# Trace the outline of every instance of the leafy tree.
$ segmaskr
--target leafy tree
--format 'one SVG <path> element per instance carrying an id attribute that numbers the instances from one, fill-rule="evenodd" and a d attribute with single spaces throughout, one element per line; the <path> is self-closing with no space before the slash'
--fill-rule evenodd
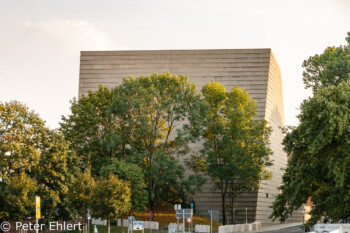
<path id="1" fill-rule="evenodd" d="M 313 225 L 322 217 L 328 217 L 336 221 L 350 218 L 349 192 L 350 190 L 350 177 L 347 169 L 350 165 L 350 156 L 349 152 L 350 144 L 350 130 L 348 126 L 350 118 L 350 84 L 344 82 L 336 86 L 330 86 L 326 88 L 319 89 L 312 98 L 305 100 L 301 106 L 301 112 L 299 116 L 300 124 L 287 134 L 283 142 L 286 152 L 293 153 L 283 177 L 283 183 L 281 187 L 282 193 L 278 195 L 273 205 L 273 211 L 272 215 L 273 219 L 278 218 L 282 223 L 291 215 L 293 211 L 301 207 L 310 197 L 315 206 L 310 213 L 312 216 L 308 223 Z"/>
<path id="2" fill-rule="evenodd" d="M 114 159 L 125 160 L 125 162 L 135 164 L 142 168 L 148 192 L 148 201 L 153 212 L 156 201 L 163 199 L 170 200 L 179 195 L 181 187 L 186 188 L 193 184 L 197 186 L 190 191 L 197 190 L 200 185 L 201 178 L 189 180 L 184 179 L 184 168 L 179 162 L 178 156 L 183 155 L 189 152 L 188 143 L 195 141 L 200 134 L 201 99 L 194 84 L 190 84 L 185 76 L 174 76 L 168 73 L 136 78 L 131 77 L 124 80 L 122 84 L 111 91 L 100 86 L 98 91 L 92 92 L 72 102 L 72 114 L 66 118 L 64 116 L 61 129 L 65 136 L 71 143 L 71 149 L 76 150 L 79 157 L 83 160 L 82 169 L 91 161 L 93 176 L 99 177 L 103 168 L 112 163 Z"/>
<path id="3" fill-rule="evenodd" d="M 121 85 L 115 89 L 112 101 L 112 114 L 117 118 L 113 121 L 123 122 L 121 128 L 123 137 L 127 142 L 122 146 L 131 155 L 126 159 L 128 161 L 139 164 L 143 169 L 145 175 L 148 192 L 148 201 L 150 205 L 150 209 L 154 212 L 154 204 L 165 194 L 164 190 L 173 190 L 183 178 L 184 169 L 175 156 L 186 155 L 189 151 L 188 143 L 196 140 L 200 132 L 199 117 L 201 113 L 201 101 L 195 85 L 188 82 L 188 78 L 182 75 L 176 76 L 168 73 L 143 76 L 136 78 L 132 77 L 125 79 Z"/>
<path id="4" fill-rule="evenodd" d="M 102 169 L 101 173 L 104 177 L 108 177 L 108 175 L 112 173 L 122 179 L 126 181 L 130 182 L 131 192 L 131 210 L 138 212 L 142 212 L 146 210 L 146 206 L 148 201 L 147 196 L 147 192 L 145 188 L 144 177 L 143 173 L 141 168 L 135 164 L 125 162 L 124 160 L 114 159 L 111 165 L 109 165 L 103 169 Z M 122 220 L 124 215 L 128 213 L 123 213 L 121 216 Z M 122 222 L 122 232 L 124 232 L 123 225 L 123 220 Z"/>
<path id="5" fill-rule="evenodd" d="M 29 111 L 26 106 L 18 102 L 14 101 L 15 102 L 4 103 L 0 103 L 0 164 L 1 174 L 19 173 L 23 170 L 30 174 L 32 168 L 38 166 L 40 158 L 40 152 L 38 148 L 42 139 L 43 132 L 45 132 L 44 123 L 34 111 Z"/>
<path id="6" fill-rule="evenodd" d="M 19 200 L 16 204 L 16 210 L 11 208 L 3 209 L 2 213 L 2 217 L 11 220 L 19 220 L 18 218 L 28 217 L 28 214 L 33 213 L 34 208 L 29 206 L 28 202 L 34 203 L 35 194 L 41 196 L 44 221 L 49 221 L 58 217 L 57 208 L 68 191 L 67 184 L 72 176 L 72 172 L 75 171 L 73 164 L 74 158 L 74 154 L 68 152 L 68 143 L 64 140 L 62 135 L 55 131 L 45 127 L 44 121 L 40 119 L 38 115 L 19 102 L 14 101 L 8 103 L 0 104 L 0 177 L 5 178 L 0 187 L 1 188 L 0 203 L 5 203 L 16 198 Z M 35 184 L 35 189 L 27 186 Z M 68 170 L 68 165 L 72 166 Z M 32 209 L 31 212 L 28 208 Z"/>
<path id="7" fill-rule="evenodd" d="M 226 224 L 226 197 L 229 196 L 233 215 L 234 201 L 242 192 L 256 190 L 259 186 L 259 182 L 270 177 L 270 173 L 266 168 L 271 165 L 269 157 L 272 153 L 268 146 L 269 141 L 270 129 L 266 125 L 266 121 L 262 120 L 255 120 L 256 114 L 256 103 L 248 94 L 245 90 L 235 87 L 229 92 L 226 91 L 225 87 L 216 82 L 206 84 L 203 88 L 202 92 L 205 100 L 209 107 L 209 112 L 203 117 L 204 131 L 204 146 L 201 151 L 203 156 L 201 159 L 205 169 L 206 173 L 210 176 L 217 187 L 221 192 L 223 215 L 223 224 Z"/>
<path id="8" fill-rule="evenodd" d="M 46 227 L 50 221 L 59 217 L 58 209 L 63 199 L 68 193 L 68 184 L 72 181 L 76 166 L 68 167 L 68 157 L 73 156 L 74 158 L 74 154 L 69 152 L 69 144 L 59 132 L 47 129 L 44 133 L 43 138 L 38 148 L 41 153 L 39 163 L 37 167 L 33 168 L 35 180 L 37 181 L 38 185 L 37 195 L 41 197 L 42 212 L 45 217 L 43 221 L 46 222 Z"/>
<path id="9" fill-rule="evenodd" d="M 87 232 L 87 222 L 86 222 L 88 211 L 91 208 L 93 196 L 93 192 L 95 187 L 95 180 L 91 175 L 91 171 L 90 167 L 88 167 L 85 172 L 79 172 L 78 176 L 77 176 L 71 184 L 68 196 L 78 215 L 78 216 L 75 217 L 83 216 L 83 220 L 84 232 Z"/>
<path id="10" fill-rule="evenodd" d="M 93 193 L 92 211 L 92 215 L 99 218 L 107 219 L 108 223 L 108 233 L 110 233 L 110 223 L 111 219 L 116 219 L 121 217 L 124 213 L 128 212 L 131 206 L 131 196 L 130 183 L 124 181 L 118 178 L 112 174 L 109 174 L 108 179 L 104 179 L 98 182 L 95 189 Z"/>
<path id="11" fill-rule="evenodd" d="M 37 184 L 31 173 L 33 168 L 39 165 L 40 153 L 37 148 L 38 141 L 41 141 L 41 133 L 44 129 L 44 125 L 38 115 L 28 110 L 25 106 L 17 101 L 6 103 L 0 103 L 0 177 L 2 177 L 0 197 L 1 199 L 0 203 L 3 205 L 0 218 L 8 220 L 19 220 L 33 213 L 33 203 L 36 190 L 36 185 L 33 187 L 27 185 Z M 19 201 L 13 202 L 16 198 Z M 14 202 L 16 204 L 11 207 Z"/>
<path id="12" fill-rule="evenodd" d="M 35 196 L 36 188 L 37 190 L 36 182 L 32 179 L 24 172 L 20 172 L 19 174 L 14 174 L 10 176 L 3 176 L 6 185 L 1 188 L 1 192 L 0 196 L 2 200 L 1 205 L 0 215 L 0 219 L 7 220 L 21 220 L 28 216 L 32 215 L 34 211 L 33 205 L 33 201 Z"/>
<path id="13" fill-rule="evenodd" d="M 100 170 L 107 165 L 110 164 L 111 159 L 117 157 L 118 145 L 120 147 L 122 138 L 118 135 L 118 131 L 114 130 L 114 126 L 118 126 L 117 122 L 111 123 L 111 115 L 109 114 L 109 110 L 112 98 L 112 89 L 100 86 L 98 90 L 94 92 L 90 91 L 87 96 L 82 96 L 78 99 L 73 99 L 71 109 L 72 113 L 68 117 L 62 116 L 61 130 L 66 139 L 70 141 L 70 148 L 75 151 L 82 162 L 80 167 L 83 171 L 91 163 L 92 176 L 99 176 Z"/>
<path id="14" fill-rule="evenodd" d="M 176 190 L 172 190 L 172 192 L 170 195 L 174 197 L 174 199 L 167 199 L 169 200 L 173 203 L 182 203 L 184 207 L 191 207 L 191 203 L 195 204 L 194 201 L 193 196 L 194 196 L 196 192 L 201 192 L 201 188 L 205 183 L 208 179 L 206 178 L 197 172 L 196 172 L 193 174 L 188 175 L 187 179 L 181 181 L 179 186 Z M 185 164 L 187 164 L 186 159 L 185 160 Z M 187 167 L 191 168 L 191 165 Z M 194 157 L 193 155 L 190 157 Z M 195 207 L 194 205 L 194 209 L 196 209 Z"/>
<path id="15" fill-rule="evenodd" d="M 281 189 L 282 193 L 277 196 L 273 206 L 272 220 L 278 219 L 283 222 L 296 210 L 302 206 L 310 197 L 314 205 L 313 209 L 310 213 L 312 217 L 306 225 L 313 225 L 322 217 L 330 218 L 336 221 L 349 218 L 350 209 L 347 202 L 349 198 L 348 175 L 346 171 L 350 158 L 348 153 L 349 143 L 349 131 L 347 125 L 349 121 L 349 91 L 350 63 L 350 33 L 348 33 L 347 45 L 336 47 L 328 47 L 322 54 L 311 57 L 303 63 L 305 70 L 303 74 L 306 88 L 313 88 L 314 96 L 303 102 L 300 107 L 301 111 L 298 117 L 300 122 L 299 126 L 285 129 L 287 134 L 283 142 L 284 150 L 292 155 L 284 174 Z"/>
<path id="16" fill-rule="evenodd" d="M 303 78 L 306 88 L 312 88 L 314 92 L 323 87 L 326 87 L 332 85 L 337 85 L 344 81 L 349 81 L 350 79 L 350 32 L 348 32 L 348 36 L 346 39 L 348 44 L 344 46 L 334 47 L 328 47 L 322 54 L 318 55 L 311 56 L 303 62 L 303 68 L 305 69 L 303 73 Z"/>
<path id="17" fill-rule="evenodd" d="M 117 176 L 121 179 L 130 182 L 131 194 L 131 209 L 137 212 L 141 212 L 146 210 L 146 205 L 148 201 L 147 196 L 147 192 L 145 188 L 144 177 L 143 173 L 141 168 L 135 164 L 125 162 L 124 160 L 114 159 L 111 165 L 109 165 L 103 169 L 102 169 L 101 173 L 104 177 L 108 177 L 108 175 L 112 173 Z"/>

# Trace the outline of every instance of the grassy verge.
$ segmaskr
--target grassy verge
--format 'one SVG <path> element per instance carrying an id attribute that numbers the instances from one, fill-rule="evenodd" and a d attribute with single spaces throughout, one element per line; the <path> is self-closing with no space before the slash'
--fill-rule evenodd
<path id="1" fill-rule="evenodd" d="M 173 205 L 164 202 L 162 203 L 157 205 L 156 208 L 154 215 L 154 221 L 159 222 L 159 229 L 162 230 L 167 230 L 170 223 L 176 223 L 176 216 L 175 211 Z M 209 225 L 210 227 L 210 218 L 201 217 L 194 214 L 193 219 L 193 227 L 198 224 L 205 225 Z M 146 221 L 150 221 L 149 210 L 143 213 L 136 213 L 132 214 L 136 217 L 137 220 Z M 220 222 L 217 222 L 213 221 L 213 230 L 214 232 L 218 232 L 218 227 L 222 225 Z M 188 224 L 186 222 L 186 229 L 188 228 Z M 181 220 L 180 223 L 182 222 Z"/>
<path id="2" fill-rule="evenodd" d="M 162 203 L 157 205 L 155 210 L 154 217 L 154 221 L 159 222 L 159 230 L 153 230 L 152 233 L 157 233 L 168 230 L 168 225 L 171 223 L 176 223 L 177 221 L 175 211 L 173 205 L 166 203 Z M 194 215 L 193 218 L 193 227 L 198 224 L 205 225 L 210 225 L 210 219 Z M 147 212 L 141 213 L 132 213 L 138 221 L 150 221 L 149 210 L 145 211 Z M 111 233 L 122 233 L 121 227 L 111 226 Z M 218 227 L 222 225 L 220 222 L 213 221 L 213 232 L 218 232 Z M 97 226 L 98 233 L 107 233 L 107 226 Z M 93 225 L 90 225 L 90 232 L 88 233 L 93 233 Z M 186 231 L 188 231 L 189 226 L 187 222 L 185 226 L 186 227 Z M 124 226 L 124 233 L 127 233 L 127 228 L 128 227 Z M 150 230 L 145 230 L 144 233 L 151 233 Z M 79 233 L 79 231 L 70 231 L 70 233 Z M 133 233 L 142 233 L 142 231 L 136 231 Z M 114 222 L 116 225 L 116 221 L 112 221 L 112 225 Z M 183 231 L 180 229 L 181 233 Z M 125 219 L 128 217 L 124 217 Z M 179 222 L 182 223 L 182 221 Z"/>

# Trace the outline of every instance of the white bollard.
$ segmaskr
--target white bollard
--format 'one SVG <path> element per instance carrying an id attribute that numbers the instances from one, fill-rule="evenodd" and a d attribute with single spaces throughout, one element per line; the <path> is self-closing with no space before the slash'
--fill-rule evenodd
<path id="1" fill-rule="evenodd" d="M 128 227 L 128 219 L 123 219 L 123 227 Z M 116 225 L 121 227 L 121 219 L 118 219 L 117 223 L 118 224 Z"/>
<path id="2" fill-rule="evenodd" d="M 233 232 L 239 232 L 240 230 L 239 225 L 233 225 Z"/>
<path id="3" fill-rule="evenodd" d="M 233 226 L 235 225 L 228 225 L 228 232 L 231 233 L 233 232 Z"/>
<path id="4" fill-rule="evenodd" d="M 225 228 L 225 226 L 219 226 L 218 231 L 218 233 L 226 233 Z"/>
<path id="5" fill-rule="evenodd" d="M 209 233 L 210 231 L 210 226 L 208 225 L 202 225 L 198 224 L 196 225 L 195 226 L 195 232 L 204 233 Z"/>
<path id="6" fill-rule="evenodd" d="M 245 230 L 244 225 L 245 224 L 239 224 L 237 225 L 238 229 L 238 232 L 244 231 Z"/>
<path id="7" fill-rule="evenodd" d="M 254 222 L 252 225 L 252 230 L 255 230 L 256 231 L 261 229 L 261 222 Z"/>
<path id="8" fill-rule="evenodd" d="M 152 225 L 153 223 L 152 229 L 157 230 L 159 230 L 159 222 L 152 222 Z"/>
<path id="9" fill-rule="evenodd" d="M 245 231 L 252 231 L 252 224 L 244 224 Z"/>
<path id="10" fill-rule="evenodd" d="M 96 219 L 92 218 L 92 220 L 91 224 L 94 225 L 107 225 L 107 220 L 103 220 L 99 218 L 100 219 Z"/>
<path id="11" fill-rule="evenodd" d="M 177 224 L 175 223 L 170 223 L 168 226 L 168 232 L 177 232 Z M 179 231 L 181 232 L 183 228 L 183 224 L 181 223 L 179 223 Z M 159 230 L 159 223 L 157 223 L 157 227 Z"/>

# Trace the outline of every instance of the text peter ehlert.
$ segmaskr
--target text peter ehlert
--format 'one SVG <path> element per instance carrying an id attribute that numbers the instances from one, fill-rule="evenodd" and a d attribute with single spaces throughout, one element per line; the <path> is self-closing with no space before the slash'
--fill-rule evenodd
<path id="1" fill-rule="evenodd" d="M 63 222 L 62 223 L 56 222 L 49 222 L 48 229 L 50 231 L 61 231 L 82 230 L 82 223 L 75 223 L 75 224 Z M 32 223 L 28 223 L 16 222 L 16 230 L 21 230 L 19 229 L 26 230 L 38 230 L 40 231 L 45 229 L 46 228 L 46 224 Z"/>

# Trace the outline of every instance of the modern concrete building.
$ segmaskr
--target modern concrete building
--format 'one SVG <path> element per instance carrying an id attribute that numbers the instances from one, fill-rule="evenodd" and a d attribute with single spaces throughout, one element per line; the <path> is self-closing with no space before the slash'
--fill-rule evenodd
<path id="1" fill-rule="evenodd" d="M 166 50 L 144 51 L 81 51 L 80 68 L 79 96 L 90 90 L 94 90 L 101 84 L 109 87 L 113 87 L 121 83 L 122 79 L 131 75 L 136 77 L 153 73 L 160 73 L 168 71 L 173 74 L 184 74 L 189 76 L 189 81 L 197 84 L 198 89 L 202 88 L 208 81 L 218 81 L 229 90 L 236 85 L 247 90 L 250 95 L 257 101 L 257 115 L 259 119 L 265 118 L 273 130 L 271 137 L 271 146 L 274 164 L 270 169 L 274 175 L 271 180 L 263 182 L 257 193 L 244 193 L 237 201 L 235 222 L 245 222 L 247 208 L 248 222 L 259 221 L 265 224 L 272 224 L 268 217 L 272 211 L 270 207 L 279 191 L 278 187 L 282 181 L 282 169 L 287 165 L 287 154 L 283 152 L 281 143 L 284 136 L 279 128 L 284 125 L 284 115 L 281 76 L 281 72 L 271 49 L 226 49 L 222 50 Z M 199 215 L 208 216 L 208 210 L 221 210 L 221 204 L 220 193 L 214 190 L 212 183 L 208 182 L 203 188 L 203 192 L 195 195 L 196 209 Z M 302 222 L 302 216 L 300 212 L 288 220 Z M 202 145 L 198 144 L 193 146 L 198 147 Z"/>

